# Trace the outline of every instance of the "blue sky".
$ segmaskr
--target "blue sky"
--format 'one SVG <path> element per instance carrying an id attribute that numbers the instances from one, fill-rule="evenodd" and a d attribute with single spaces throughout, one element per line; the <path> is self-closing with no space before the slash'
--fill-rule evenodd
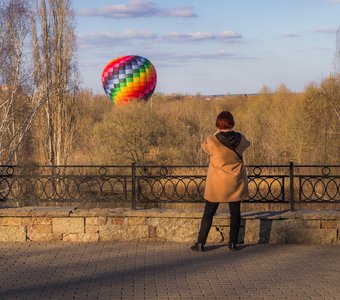
<path id="1" fill-rule="evenodd" d="M 264 85 L 274 90 L 283 82 L 293 91 L 302 91 L 309 82 L 319 82 L 334 71 L 334 58 L 336 43 L 336 32 L 340 25 L 340 0 L 174 0 L 116 0 L 72 0 L 77 15 L 76 28 L 78 39 L 78 58 L 82 87 L 92 89 L 94 93 L 104 94 L 101 83 L 101 72 L 108 61 L 123 55 L 139 55 L 148 58 L 156 67 L 158 78 L 156 92 L 167 93 L 200 94 L 257 93 Z"/>

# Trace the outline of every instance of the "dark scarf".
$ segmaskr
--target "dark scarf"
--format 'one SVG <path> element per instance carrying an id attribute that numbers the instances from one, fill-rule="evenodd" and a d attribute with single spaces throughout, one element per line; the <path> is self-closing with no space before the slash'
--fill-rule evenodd
<path id="1" fill-rule="evenodd" d="M 241 136 L 242 137 L 240 133 L 232 131 L 228 131 L 224 132 L 220 132 L 215 135 L 218 141 L 223 145 L 234 151 L 242 160 L 242 156 L 238 153 L 235 150 L 235 149 L 239 144 L 241 140 Z"/>

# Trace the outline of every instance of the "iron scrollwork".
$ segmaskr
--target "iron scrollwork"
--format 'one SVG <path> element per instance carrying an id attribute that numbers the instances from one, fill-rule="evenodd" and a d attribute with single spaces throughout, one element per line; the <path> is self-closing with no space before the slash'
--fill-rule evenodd
<path id="1" fill-rule="evenodd" d="M 22 205 L 46 203 L 77 202 L 87 201 L 92 202 L 123 202 L 128 203 L 132 201 L 143 203 L 181 203 L 204 202 L 203 196 L 206 180 L 207 166 L 139 166 L 134 164 L 130 166 L 36 166 L 0 166 L 0 201 L 18 202 Z M 293 169 L 292 165 L 251 165 L 246 167 L 249 181 L 249 198 L 243 201 L 251 203 L 287 203 L 294 198 L 294 194 L 298 195 L 296 201 L 305 202 L 340 203 L 339 190 L 339 166 L 328 166 L 294 165 Z"/>

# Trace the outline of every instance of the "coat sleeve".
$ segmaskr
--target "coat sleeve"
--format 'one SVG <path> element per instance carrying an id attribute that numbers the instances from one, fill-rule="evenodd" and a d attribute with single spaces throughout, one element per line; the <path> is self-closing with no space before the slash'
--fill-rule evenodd
<path id="1" fill-rule="evenodd" d="M 242 135 L 241 140 L 239 144 L 236 148 L 237 149 L 235 149 L 238 153 L 243 154 L 245 151 L 251 144 L 246 138 L 242 133 Z"/>
<path id="2" fill-rule="evenodd" d="M 206 153 L 210 155 L 209 147 L 208 142 L 208 137 L 201 145 L 201 149 Z"/>

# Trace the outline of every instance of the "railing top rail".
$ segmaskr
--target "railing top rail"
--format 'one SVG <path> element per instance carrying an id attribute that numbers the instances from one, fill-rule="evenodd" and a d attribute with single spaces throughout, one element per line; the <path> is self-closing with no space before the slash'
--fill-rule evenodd
<path id="1" fill-rule="evenodd" d="M 138 164 L 134 165 L 139 168 L 146 167 L 144 168 L 151 167 L 156 167 L 177 168 L 175 167 L 187 168 L 202 167 L 200 168 L 207 167 L 209 166 L 207 165 L 136 165 Z M 249 167 L 257 167 L 276 168 L 289 168 L 290 164 L 247 164 L 244 166 Z M 325 165 L 317 164 L 294 164 L 294 167 L 340 167 L 340 164 L 323 164 Z"/>
<path id="2" fill-rule="evenodd" d="M 46 168 L 57 168 L 76 167 L 84 167 L 99 168 L 103 167 L 104 168 L 108 168 L 112 167 L 117 168 L 131 168 L 131 165 L 52 165 L 54 166 L 48 165 L 1 165 L 0 163 L 0 169 L 1 167 L 5 167 L 12 168 L 10 167 L 18 168 L 16 167 L 28 168 L 41 168 L 39 167 Z"/>
<path id="3" fill-rule="evenodd" d="M 136 163 L 135 167 L 140 168 L 146 168 L 150 167 L 161 168 L 196 168 L 205 168 L 209 166 L 207 165 L 137 165 Z"/>
<path id="4" fill-rule="evenodd" d="M 144 168 L 151 167 L 156 167 L 161 168 L 159 167 L 170 168 L 191 168 L 198 167 L 205 168 L 209 166 L 207 165 L 135 165 L 136 167 L 141 168 L 146 167 Z M 263 164 L 259 164 L 255 165 L 244 165 L 247 167 L 290 167 L 290 165 L 288 164 L 270 165 L 270 164 L 267 165 Z"/>
<path id="5" fill-rule="evenodd" d="M 280 168 L 284 167 L 288 168 L 291 166 L 288 164 L 279 164 L 275 165 L 269 164 L 255 164 L 247 165 L 247 164 L 244 166 L 249 167 L 270 167 L 275 168 L 280 167 Z"/>
<path id="6" fill-rule="evenodd" d="M 63 165 L 44 165 L 46 164 L 40 165 L 31 164 L 23 165 L 8 165 L 10 164 L 2 165 L 0 163 L 0 167 L 25 167 L 29 168 L 40 167 L 50 168 L 67 167 L 88 167 L 97 168 L 104 167 L 127 168 L 132 166 L 130 165 L 99 165 L 94 164 L 92 165 L 87 164 Z M 155 165 L 139 164 L 135 164 L 136 167 L 167 167 L 171 168 L 178 167 L 188 168 L 199 167 L 206 167 L 209 165 L 161 165 L 159 164 Z M 294 164 L 294 167 L 340 167 L 340 164 Z M 247 164 L 246 167 L 290 167 L 290 164 Z"/>
<path id="7" fill-rule="evenodd" d="M 327 167 L 325 168 L 330 167 L 340 167 L 340 164 L 316 164 L 312 165 L 302 164 L 294 164 L 294 167 Z"/>

